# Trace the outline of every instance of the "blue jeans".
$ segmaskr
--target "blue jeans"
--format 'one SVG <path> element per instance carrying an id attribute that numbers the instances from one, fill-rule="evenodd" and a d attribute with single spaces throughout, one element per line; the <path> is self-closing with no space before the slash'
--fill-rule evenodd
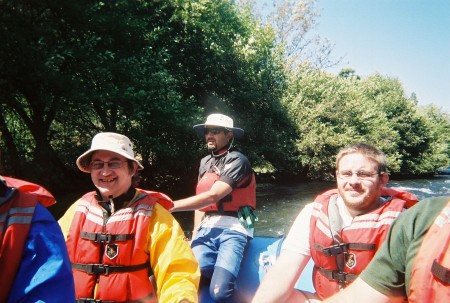
<path id="1" fill-rule="evenodd" d="M 232 302 L 232 298 L 236 287 L 236 281 L 239 271 L 244 251 L 248 243 L 248 239 L 247 235 L 228 229 L 216 228 L 207 228 L 203 227 L 199 229 L 195 238 L 191 243 L 192 249 L 201 269 L 202 279 L 207 278 L 210 282 L 210 296 L 217 302 Z"/>

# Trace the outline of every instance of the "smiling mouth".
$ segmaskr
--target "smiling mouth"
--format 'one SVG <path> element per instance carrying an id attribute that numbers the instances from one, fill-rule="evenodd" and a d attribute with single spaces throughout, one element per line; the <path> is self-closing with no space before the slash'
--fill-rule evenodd
<path id="1" fill-rule="evenodd" d="M 101 179 L 100 182 L 105 183 L 110 183 L 114 182 L 117 178 L 109 178 L 107 179 Z"/>
<path id="2" fill-rule="evenodd" d="M 345 191 L 351 195 L 360 195 L 364 193 L 364 191 L 352 188 L 353 189 L 348 189 Z"/>

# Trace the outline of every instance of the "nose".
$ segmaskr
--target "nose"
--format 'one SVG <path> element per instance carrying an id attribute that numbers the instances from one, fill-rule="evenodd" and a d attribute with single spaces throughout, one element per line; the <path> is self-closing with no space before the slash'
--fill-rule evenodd
<path id="1" fill-rule="evenodd" d="M 104 175 L 108 175 L 110 174 L 112 170 L 109 168 L 109 164 L 107 163 L 106 162 L 101 170 L 101 174 Z"/>
<path id="2" fill-rule="evenodd" d="M 360 182 L 360 178 L 358 177 L 356 173 L 355 174 L 354 172 L 348 180 L 349 183 L 358 183 Z"/>

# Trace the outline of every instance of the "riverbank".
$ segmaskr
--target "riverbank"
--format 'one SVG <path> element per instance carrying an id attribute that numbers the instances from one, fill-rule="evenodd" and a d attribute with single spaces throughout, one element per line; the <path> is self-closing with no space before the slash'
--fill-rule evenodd
<path id="1" fill-rule="evenodd" d="M 259 218 L 255 226 L 255 234 L 265 236 L 278 236 L 287 233 L 296 216 L 305 204 L 312 201 L 315 196 L 328 189 L 335 187 L 335 181 L 314 181 L 298 179 L 289 179 L 282 183 L 279 179 L 274 182 L 270 177 L 265 179 L 260 179 L 257 183 L 257 208 L 256 213 Z M 399 179 L 390 179 L 388 186 L 414 193 L 420 200 L 431 196 L 450 195 L 450 175 L 436 175 L 429 178 Z M 49 208 L 53 215 L 58 219 L 63 215 L 67 208 L 88 190 L 82 191 L 75 191 L 58 196 L 58 203 Z M 175 218 L 179 221 L 185 231 L 190 232 L 193 227 L 193 211 L 174 213 Z M 273 182 L 263 182 L 262 180 L 269 180 Z"/>

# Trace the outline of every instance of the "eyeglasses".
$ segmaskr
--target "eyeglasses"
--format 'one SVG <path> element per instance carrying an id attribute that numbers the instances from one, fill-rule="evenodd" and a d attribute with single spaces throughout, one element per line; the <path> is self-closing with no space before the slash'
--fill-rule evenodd
<path id="1" fill-rule="evenodd" d="M 224 128 L 204 128 L 204 135 L 208 135 L 206 134 L 210 133 L 214 135 L 216 135 L 222 132 L 227 132 L 229 131 Z"/>
<path id="2" fill-rule="evenodd" d="M 337 174 L 340 179 L 347 180 L 351 179 L 353 175 L 356 175 L 357 178 L 361 180 L 368 180 L 372 178 L 372 177 L 376 175 L 381 175 L 385 173 L 383 172 L 379 172 L 381 173 L 375 172 L 359 171 L 355 172 L 349 171 L 338 171 Z"/>
<path id="3" fill-rule="evenodd" d="M 118 160 L 113 160 L 108 162 L 98 161 L 92 161 L 90 164 L 90 168 L 93 170 L 100 170 L 104 168 L 105 164 L 107 164 L 110 170 L 111 169 L 117 169 L 122 167 L 124 162 L 128 162 L 125 160 L 124 161 Z"/>

